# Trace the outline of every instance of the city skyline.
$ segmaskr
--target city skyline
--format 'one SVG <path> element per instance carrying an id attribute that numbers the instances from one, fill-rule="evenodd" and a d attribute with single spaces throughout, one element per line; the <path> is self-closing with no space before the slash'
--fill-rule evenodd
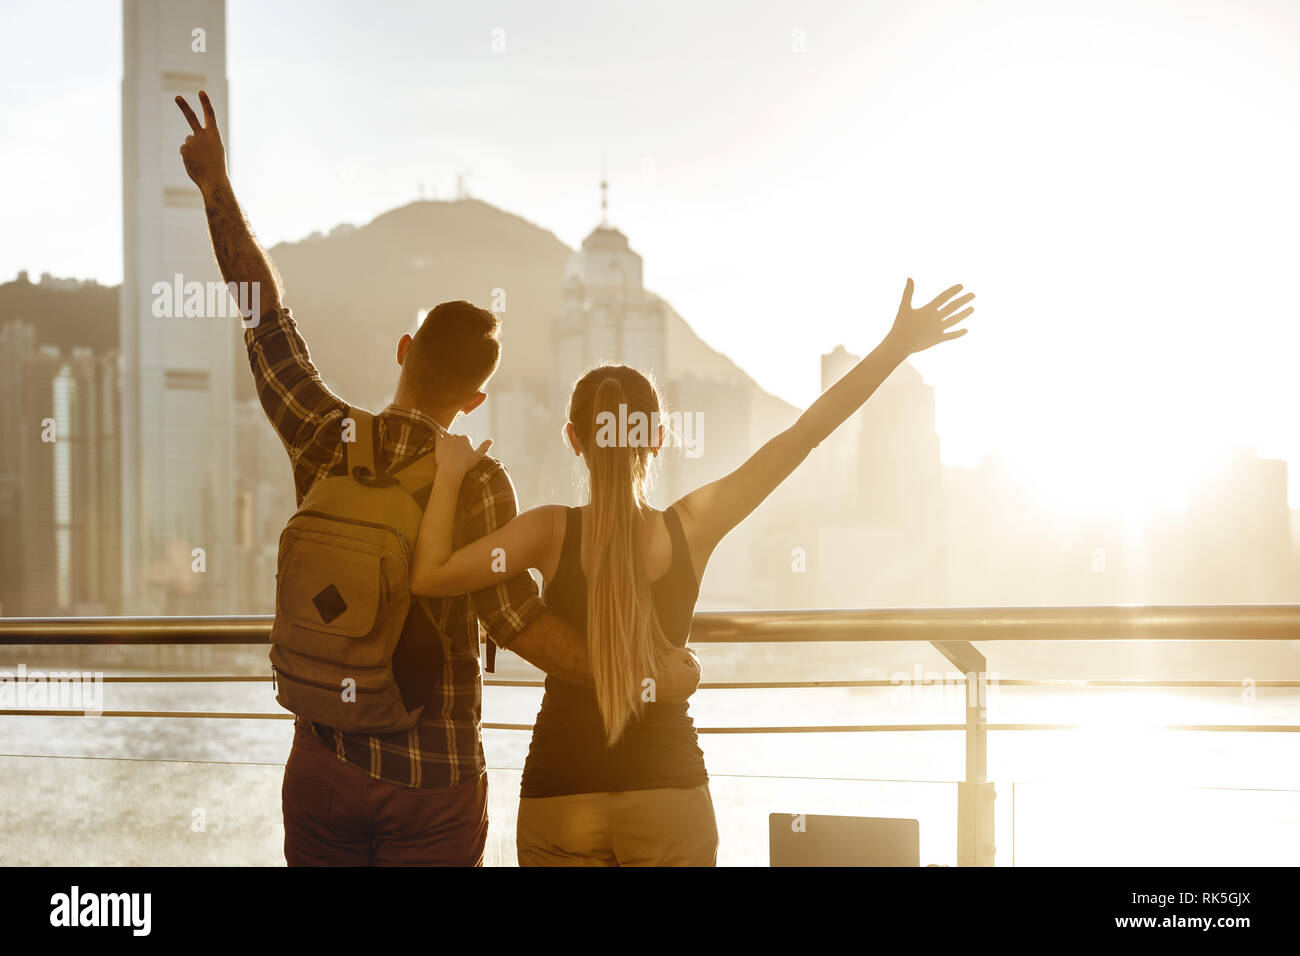
<path id="1" fill-rule="evenodd" d="M 32 602 L 62 609 L 111 600 L 94 580 L 118 576 L 126 611 L 230 610 L 261 601 L 266 588 L 248 570 L 267 567 L 265 530 L 286 516 L 278 475 L 253 462 L 230 468 L 238 429 L 246 445 L 254 424 L 245 408 L 234 405 L 233 322 L 181 322 L 160 316 L 149 300 L 162 277 L 213 278 L 215 273 L 198 197 L 172 157 L 170 98 L 209 86 L 219 122 L 227 117 L 225 2 L 200 0 L 165 8 L 127 0 L 121 108 L 125 274 L 119 288 L 121 378 L 112 377 L 111 435 L 97 433 L 95 404 L 73 417 L 78 387 L 88 395 L 104 390 L 88 354 L 74 347 L 69 360 L 39 343 L 29 326 L 10 324 L 7 364 L 19 369 L 27 412 L 49 399 L 83 443 L 121 442 L 121 479 L 110 496 L 121 515 L 111 534 L 85 519 L 99 501 L 70 490 L 81 459 L 63 445 L 48 463 L 39 450 L 6 479 L 8 508 L 38 485 L 51 500 L 17 516 L 26 550 L 43 556 L 35 573 L 48 595 Z M 1057 590 L 1017 585 L 991 571 L 981 590 L 966 583 L 951 557 L 973 541 L 976 555 L 996 538 L 997 528 L 980 524 L 979 509 L 997 500 L 1040 567 L 1076 557 L 1075 532 L 1093 535 L 1092 564 L 1111 550 L 1131 580 L 1120 589 L 1141 596 L 1144 586 L 1187 599 L 1172 578 L 1146 566 L 1172 539 L 1210 522 L 1203 501 L 1217 493 L 1231 500 L 1248 487 L 1260 500 L 1235 504 L 1242 525 L 1259 526 L 1257 554 L 1279 571 L 1236 583 L 1252 595 L 1284 593 L 1293 564 L 1299 512 L 1289 509 L 1286 461 L 1259 453 L 1249 440 L 1197 448 L 1201 470 L 1192 480 L 1171 481 L 1177 458 L 1150 466 L 1165 437 L 1136 431 L 1107 436 L 1112 460 L 1090 459 L 1063 426 L 1037 433 L 1036 455 L 993 445 L 969 465 L 946 454 L 937 380 L 924 356 L 901 368 L 857 425 L 857 437 L 835 436 L 837 451 L 820 457 L 843 485 L 797 550 L 821 554 L 825 568 L 811 591 L 788 584 L 776 562 L 754 556 L 760 539 L 787 536 L 799 508 L 781 494 L 725 546 L 726 581 L 713 574 L 700 594 L 704 606 L 755 606 L 758 591 L 786 603 L 946 604 L 957 594 L 1005 593 L 1008 600 L 1057 600 L 1044 594 L 1091 594 L 1118 601 L 1114 588 L 1078 585 L 1063 564 Z M 795 407 L 764 398 L 777 390 L 743 372 L 718 378 L 690 360 L 670 362 L 670 325 L 683 323 L 669 301 L 645 285 L 659 251 L 645 260 L 609 213 L 609 180 L 602 161 L 598 221 L 563 262 L 563 297 L 541 317 L 550 330 L 532 343 L 534 374 L 522 379 L 513 353 L 494 386 L 495 400 L 458 427 L 487 434 L 534 468 L 520 488 L 524 506 L 566 497 L 571 463 L 546 442 L 546 416 L 564 407 L 569 383 L 599 360 L 620 360 L 654 373 L 673 408 L 728 423 L 704 462 L 667 463 L 657 505 L 739 465 L 751 450 L 788 424 Z M 848 558 L 860 539 L 895 559 L 890 575 L 866 583 Z M 820 352 L 822 391 L 857 360 L 852 339 Z M 1141 377 L 1134 366 L 1131 381 L 1098 383 L 1095 402 L 1112 406 Z M 416 231 L 413 244 L 386 245 L 387 255 L 425 271 Z M 77 553 L 107 554 L 99 543 L 121 537 L 121 561 L 111 568 Z M 1044 362 L 1020 370 L 1028 382 L 1060 371 Z M 811 464 L 791 486 L 815 498 Z M 552 232 L 489 204 L 503 223 L 516 219 L 552 239 Z M 856 278 L 842 290 L 857 302 L 872 280 Z M 316 231 L 297 247 L 297 261 L 324 237 Z M 356 235 L 355 224 L 331 227 L 330 239 Z M 491 289 L 503 314 L 512 288 Z M 77 285 L 42 273 L 42 284 L 73 289 Z M 1052 523 L 1051 532 L 1030 530 L 1029 515 Z M 324 275 L 310 272 L 300 291 L 320 286 Z M 204 566 L 202 577 L 184 573 L 192 559 Z M 1160 403 L 1130 409 L 1138 421 Z M 1032 562 L 1013 574 L 1033 581 Z M 239 137 L 229 136 L 231 156 L 239 156 Z M 1101 434 L 1105 417 L 1085 424 Z M 52 511 L 47 549 L 44 510 Z"/>
<path id="2" fill-rule="evenodd" d="M 1133 525 L 1122 514 L 1061 516 L 1044 509 L 995 455 L 972 469 L 942 464 L 935 424 L 935 390 L 910 362 L 895 372 L 872 400 L 723 545 L 700 589 L 702 607 L 934 606 L 1098 603 L 1273 602 L 1294 600 L 1298 553 L 1292 526 L 1300 512 L 1288 512 L 1285 463 L 1241 452 L 1225 463 L 1225 478 L 1183 513 Z M 629 320 L 641 329 L 660 307 L 639 285 L 641 261 L 624 236 L 597 225 L 585 249 L 552 258 L 557 303 L 550 320 L 558 368 L 634 356 L 620 351 L 619 340 L 640 351 L 674 407 L 706 418 L 704 455 L 695 460 L 670 455 L 660 470 L 658 506 L 734 467 L 795 413 L 735 371 L 698 365 L 699 353 L 677 352 L 674 364 L 664 344 L 610 333 Z M 255 612 L 272 608 L 276 531 L 293 509 L 292 486 L 278 442 L 255 401 L 233 405 L 237 449 L 234 544 L 236 572 L 206 592 L 227 596 L 217 610 Z M 555 434 L 564 397 L 539 380 L 519 378 L 517 369 L 500 373 L 486 405 L 458 423 L 455 430 L 496 439 L 495 453 L 514 470 L 522 508 L 572 497 L 572 455 L 563 455 Z M 21 369 L 14 381 L 27 396 L 19 417 L 0 415 L 0 427 L 28 439 L 22 422 L 41 419 L 33 385 L 66 376 L 72 365 L 117 369 L 112 356 L 64 356 L 37 344 L 35 326 L 0 322 L 0 363 Z M 322 286 L 325 295 L 302 312 L 327 382 L 343 370 L 334 359 L 357 348 L 337 322 L 355 309 L 338 287 Z M 386 240 L 367 229 L 312 241 L 280 259 L 289 281 L 322 280 L 343 241 L 366 261 L 386 253 Z M 30 573 L 57 566 L 55 550 L 67 524 L 51 523 L 51 547 L 34 547 L 33 511 L 26 509 L 27 560 L 12 565 Z M 480 203 L 467 203 L 466 212 L 485 221 L 471 230 L 483 243 L 515 233 L 518 220 Z M 187 553 L 170 554 L 170 607 L 180 609 L 197 599 Z M 821 356 L 821 384 L 828 387 L 859 358 L 841 347 Z M 628 280 L 584 290 L 575 277 L 603 278 L 612 261 Z M 91 594 L 61 571 L 44 583 L 47 590 L 66 585 Z M 77 474 L 80 461 L 47 464 L 53 475 Z M 528 288 L 512 284 L 516 313 L 531 300 Z M 814 574 L 791 574 L 794 548 Z M 57 294 L 75 295 L 75 287 L 45 277 Z M 374 408 L 388 400 L 381 385 L 371 401 Z M 350 379 L 341 394 L 365 395 Z M 33 471 L 25 484 L 51 485 Z M 20 606 L 27 613 L 70 609 Z M 536 227 L 527 227 L 550 245 L 555 241 Z M 51 411 L 60 396 L 46 388 Z M 91 510 L 77 498 L 73 512 Z M 416 258 L 406 268 L 423 272 Z"/>
<path id="3" fill-rule="evenodd" d="M 574 248 L 596 217 L 600 154 L 609 153 L 611 223 L 634 235 L 649 262 L 645 283 L 773 393 L 802 408 L 816 395 L 815 357 L 840 343 L 861 352 L 881 330 L 906 275 L 959 274 L 997 315 L 958 355 L 923 356 L 920 371 L 936 388 L 944 462 L 970 467 L 995 449 L 1032 474 L 1040 492 L 1103 509 L 1127 508 L 1213 482 L 1212 461 L 1226 445 L 1250 445 L 1291 463 L 1290 500 L 1300 501 L 1300 439 L 1287 411 L 1300 403 L 1286 360 L 1299 343 L 1283 281 L 1298 240 L 1286 226 L 1300 202 L 1287 171 L 1297 148 L 1290 127 L 1268 119 L 1293 112 L 1296 64 L 1284 54 L 1300 32 L 1295 10 L 1248 14 L 1210 7 L 1202 18 L 1181 21 L 1155 3 L 1124 6 L 1127 34 L 1098 33 L 1105 17 L 1046 23 L 1022 3 L 999 6 L 1057 42 L 1052 63 L 954 4 L 928 4 L 914 19 L 831 4 L 813 11 L 775 6 L 750 19 L 724 6 L 687 25 L 673 12 L 658 24 L 635 19 L 628 7 L 592 8 L 582 29 L 553 23 L 521 6 L 413 15 L 405 36 L 388 36 L 394 14 L 379 12 L 373 42 L 291 4 L 230 8 L 233 171 L 265 241 L 295 240 L 343 221 L 360 224 L 421 194 L 451 196 L 462 173 L 471 193 L 541 223 Z M 57 179 L 69 133 L 41 117 L 62 107 L 86 112 L 93 136 L 111 144 L 116 131 L 97 114 L 116 99 L 119 54 L 108 50 L 114 18 L 82 33 L 31 9 L 17 30 L 67 58 L 66 69 L 14 117 L 29 121 L 25 155 L 36 187 L 3 198 L 32 228 L 0 245 L 0 274 L 19 269 L 115 281 L 92 257 L 112 263 L 114 169 Z M 945 66 L 932 76 L 890 53 L 929 29 Z M 613 102 L 578 96 L 614 60 Z M 365 65 L 342 90 L 323 67 L 347 57 Z M 722 57 L 728 65 L 701 96 L 691 80 Z M 792 323 L 809 346 L 806 364 L 787 360 Z M 1224 50 L 1213 39 L 1224 29 L 1241 30 L 1242 49 Z M 783 123 L 781 143 L 754 140 L 765 122 Z M 934 232 L 931 224 L 955 212 L 960 221 L 952 233 Z M 4 69 L 19 72 L 31 53 L 16 49 Z M 1019 85 L 1017 70 L 1038 69 L 1034 90 Z M 454 95 L 456 76 L 473 83 L 474 97 Z M 636 136 L 621 114 L 649 116 Z M 705 218 L 706 228 L 674 228 L 686 216 Z M 280 34 L 302 38 L 286 48 L 266 41 Z M 1052 188 L 1050 206 L 1023 201 Z M 292 114 L 278 114 L 280 95 L 294 99 Z M 1130 164 L 1108 145 L 1127 141 Z M 85 7 L 87 26 L 105 14 Z"/>

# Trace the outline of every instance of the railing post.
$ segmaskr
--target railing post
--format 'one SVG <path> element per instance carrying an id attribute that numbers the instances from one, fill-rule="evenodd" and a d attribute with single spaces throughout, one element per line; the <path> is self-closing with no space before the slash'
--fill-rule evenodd
<path id="1" fill-rule="evenodd" d="M 959 866 L 993 866 L 995 857 L 994 826 L 994 785 L 987 780 L 987 661 L 983 654 L 966 641 L 931 641 L 932 645 L 965 675 L 965 744 L 966 756 L 965 781 L 958 784 L 958 816 L 957 859 Z"/>

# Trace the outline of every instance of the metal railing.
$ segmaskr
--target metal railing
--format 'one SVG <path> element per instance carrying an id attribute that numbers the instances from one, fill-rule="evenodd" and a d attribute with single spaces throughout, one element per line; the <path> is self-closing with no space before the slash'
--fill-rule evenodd
<path id="1" fill-rule="evenodd" d="M 960 670 L 967 683 L 966 719 L 959 723 L 750 726 L 701 727 L 704 734 L 965 731 L 965 779 L 958 783 L 958 865 L 992 865 L 994 857 L 993 784 L 987 780 L 987 736 L 989 731 L 1071 730 L 1079 725 L 1036 723 L 988 723 L 986 705 L 988 682 L 987 659 L 974 642 L 1043 641 L 1300 641 L 1300 605 L 1179 605 L 712 612 L 697 613 L 691 635 L 692 643 L 753 644 L 855 642 L 863 643 L 928 642 Z M 31 645 L 137 646 L 148 645 L 253 645 L 269 643 L 271 616 L 254 615 L 221 617 L 0 618 L 0 646 Z M 1238 687 L 1240 682 L 1217 680 L 1021 680 L 997 680 L 1001 686 L 1093 688 L 1106 687 Z M 703 682 L 700 689 L 774 689 L 895 687 L 908 682 L 875 680 L 794 681 Z M 174 711 L 104 711 L 106 717 L 293 719 L 289 713 Z M 140 683 L 185 682 L 271 682 L 271 676 L 223 675 L 176 676 L 129 675 L 104 677 L 105 682 Z M 1300 732 L 1300 724 L 1166 724 L 1162 729 L 1207 732 Z M 70 711 L 29 709 L 0 711 L 9 716 L 66 716 Z M 541 686 L 541 681 L 486 678 L 485 686 Z M 1296 680 L 1257 680 L 1256 687 L 1298 688 Z M 485 722 L 484 729 L 531 730 L 531 725 Z"/>

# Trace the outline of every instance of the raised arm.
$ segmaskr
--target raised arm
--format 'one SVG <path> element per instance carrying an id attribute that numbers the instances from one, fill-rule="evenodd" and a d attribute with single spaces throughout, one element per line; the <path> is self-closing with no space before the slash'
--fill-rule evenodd
<path id="1" fill-rule="evenodd" d="M 818 398 L 791 427 L 774 437 L 735 471 L 685 496 L 677 505 L 698 574 L 717 544 L 779 486 L 820 442 L 846 421 L 908 356 L 947 340 L 963 336 L 967 329 L 950 330 L 973 312 L 973 292 L 955 298 L 963 287 L 956 284 L 919 309 L 912 306 L 913 280 L 908 279 L 894 324 L 879 346 Z"/>
<path id="2" fill-rule="evenodd" d="M 203 196 L 215 259 L 227 284 L 237 283 L 235 299 L 245 318 L 245 342 L 259 400 L 267 416 L 291 455 L 298 494 L 303 495 L 328 460 L 321 444 L 313 442 L 327 423 L 336 419 L 340 438 L 347 404 L 326 387 L 313 364 L 306 345 L 289 310 L 282 305 L 283 291 L 277 271 L 255 238 L 234 195 L 227 173 L 224 148 L 209 97 L 199 92 L 205 121 L 202 125 L 182 96 L 175 99 L 191 130 L 180 150 L 187 171 Z"/>
<path id="3" fill-rule="evenodd" d="M 210 99 L 203 90 L 198 95 L 205 118 L 202 124 L 182 95 L 174 99 L 193 131 L 179 149 L 187 172 L 203 196 L 215 256 L 224 280 L 228 283 L 250 283 L 258 292 L 261 313 L 280 309 L 282 291 L 278 274 L 253 234 L 236 199 L 228 177 L 224 147 Z M 245 317 L 254 321 L 262 318 L 259 314 Z"/>

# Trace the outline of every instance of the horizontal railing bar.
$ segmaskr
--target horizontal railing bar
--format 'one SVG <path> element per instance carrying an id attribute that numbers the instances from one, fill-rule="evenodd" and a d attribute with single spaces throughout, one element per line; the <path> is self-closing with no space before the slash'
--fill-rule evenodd
<path id="1" fill-rule="evenodd" d="M 944 724 L 811 725 L 772 726 L 696 727 L 697 732 L 707 734 L 857 733 L 882 732 L 966 731 L 966 723 Z M 94 713 L 95 718 L 119 717 L 173 719 L 238 719 L 293 720 L 295 715 L 288 713 L 218 712 L 194 711 L 105 711 Z M 1300 732 L 1300 725 L 1183 724 L 1145 726 L 1137 729 L 1202 732 Z M 985 726 L 991 731 L 1018 731 L 1027 730 L 1069 731 L 1094 729 L 1089 724 L 989 723 Z M 61 710 L 15 709 L 0 711 L 1 716 L 57 717 L 89 717 L 85 711 L 71 709 Z M 483 729 L 532 731 L 534 724 L 525 724 L 483 722 Z M 1124 728 L 1131 732 L 1135 727 L 1130 724 Z"/>
<path id="2" fill-rule="evenodd" d="M 272 720 L 293 720 L 295 715 L 290 713 L 218 712 L 194 711 L 166 711 L 106 710 L 89 713 L 84 710 L 70 708 L 61 710 L 20 709 L 0 710 L 0 716 L 11 716 L 104 718 L 115 717 L 180 719 L 249 719 Z"/>
<path id="3" fill-rule="evenodd" d="M 1126 679 L 989 679 L 989 686 L 1046 687 L 1059 689 L 1104 687 L 1111 688 L 1140 688 L 1153 687 L 1176 688 L 1219 688 L 1240 690 L 1245 680 L 1174 680 L 1135 678 Z M 1250 686 L 1257 688 L 1300 688 L 1300 680 L 1263 680 L 1249 679 Z"/>
<path id="4" fill-rule="evenodd" d="M 129 763 L 196 764 L 219 766 L 281 768 L 284 761 L 247 761 L 193 760 L 152 757 L 145 758 L 104 755 L 60 754 L 30 754 L 0 753 L 0 759 L 115 761 Z M 711 771 L 709 777 L 744 780 L 768 780 L 851 783 L 876 783 L 910 785 L 958 786 L 962 781 L 950 780 L 812 776 L 799 774 L 720 773 Z M 1234 787 L 1218 785 L 1178 785 L 1170 789 L 1254 793 L 1300 793 L 1300 789 L 1273 787 Z M 1077 782 L 1071 779 L 1010 780 L 1010 786 L 1051 787 L 1077 787 Z M 488 772 L 522 773 L 522 767 L 488 766 Z"/>
<path id="5" fill-rule="evenodd" d="M 801 725 L 761 727 L 748 726 L 726 727 L 697 727 L 697 731 L 702 734 L 741 734 L 764 733 L 780 734 L 801 733 L 845 733 L 896 732 L 951 731 L 965 731 L 966 726 L 963 722 L 951 724 L 893 724 L 871 725 Z"/>
<path id="6" fill-rule="evenodd" d="M 1278 787 L 1238 787 L 1219 785 L 1158 784 L 1153 789 L 1184 789 L 1208 791 L 1259 793 L 1300 793 L 1300 788 Z M 1069 787 L 1076 790 L 1080 784 L 1077 779 L 1065 778 L 1053 780 L 1049 778 L 1034 780 L 1015 780 L 1008 782 L 1011 787 L 1029 786 L 1034 787 Z"/>
<path id="7" fill-rule="evenodd" d="M 272 684 L 272 676 L 232 675 L 106 675 L 97 679 L 104 683 L 259 683 Z M 44 672 L 58 673 L 58 668 L 41 668 Z M 30 676 L 27 682 L 32 682 Z"/>
<path id="8" fill-rule="evenodd" d="M 1171 680 L 1138 678 L 1132 679 L 1006 679 L 990 676 L 986 683 L 991 687 L 1044 687 L 1061 689 L 1102 687 L 1117 688 L 1215 688 L 1241 690 L 1243 680 Z M 965 678 L 954 680 L 928 681 L 924 680 L 796 681 L 701 682 L 698 689 L 758 689 L 865 688 L 965 686 Z M 1251 680 L 1249 685 L 1256 688 L 1300 688 L 1300 680 Z M 484 686 L 495 686 L 499 683 L 515 687 L 516 682 L 501 682 L 485 679 Z M 542 686 L 542 682 L 517 682 L 519 686 Z"/>
<path id="9" fill-rule="evenodd" d="M 1003 679 L 990 676 L 986 683 L 991 687 L 1047 687 L 1059 689 L 1101 687 L 1219 688 L 1241 690 L 1242 680 L 1187 680 L 1135 679 L 1094 680 L 1052 679 Z M 965 678 L 954 680 L 866 680 L 710 682 L 701 682 L 697 687 L 701 690 L 740 689 L 879 688 L 902 687 L 965 686 Z M 1300 688 L 1300 680 L 1253 680 L 1249 683 L 1256 688 Z M 484 679 L 484 686 L 543 686 L 543 682 L 515 682 Z"/>
<path id="10" fill-rule="evenodd" d="M 1081 606 L 1050 607 L 728 611 L 697 612 L 690 639 L 697 643 L 884 642 L 938 641 L 1269 640 L 1300 640 L 1300 605 L 1257 605 Z M 0 645 L 45 644 L 102 645 L 209 645 L 268 644 L 272 617 L 267 615 L 197 617 L 0 618 Z"/>
<path id="11" fill-rule="evenodd" d="M 0 753 L 0 759 L 116 761 L 128 763 L 196 764 L 221 766 L 282 768 L 285 761 L 257 761 L 189 760 L 180 758 L 140 757 L 129 757 L 109 755 L 62 754 L 32 754 Z M 765 774 L 721 773 L 710 771 L 710 777 L 740 779 L 799 780 L 805 781 L 957 786 L 961 781 L 949 780 L 812 776 L 791 774 Z M 523 767 L 497 766 L 487 766 L 489 772 L 522 773 Z"/>
<path id="12" fill-rule="evenodd" d="M 0 618 L 0 646 L 31 644 L 56 645 L 125 646 L 169 644 L 190 646 L 268 644 L 272 619 L 270 615 L 241 615 L 243 616 L 34 618 Z"/>
<path id="13" fill-rule="evenodd" d="M 1195 640 L 1300 640 L 1300 605 L 1179 605 L 1175 606 L 1095 606 L 719 612 L 698 612 L 690 635 L 693 643 L 776 643 L 806 641 L 922 641 Z"/>
<path id="14" fill-rule="evenodd" d="M 696 728 L 699 733 L 729 734 L 734 733 L 832 733 L 915 731 L 966 731 L 966 723 L 961 724 L 869 725 L 823 726 Z M 1125 732 L 1142 729 L 1195 732 L 1300 732 L 1300 725 L 1221 725 L 1217 724 L 1153 725 L 1149 727 L 1136 727 L 1130 724 L 1124 727 Z M 988 731 L 1074 731 L 1095 729 L 1092 725 L 1078 724 L 991 723 L 984 725 Z"/>
<path id="15" fill-rule="evenodd" d="M 1128 679 L 996 679 L 989 677 L 988 686 L 1012 687 L 1085 688 L 1179 688 L 1242 689 L 1243 680 L 1171 680 L 1138 678 Z M 701 682 L 699 690 L 746 689 L 831 689 L 950 686 L 964 686 L 964 679 L 940 681 L 908 680 L 848 680 Z M 272 683 L 272 676 L 241 675 L 110 675 L 99 678 L 102 683 Z M 543 688 L 545 681 L 484 678 L 484 687 Z M 1252 680 L 1249 685 L 1255 688 L 1300 688 L 1300 680 Z M 58 673 L 58 668 L 40 668 L 44 672 Z M 43 683 L 28 676 L 26 682 Z"/>

